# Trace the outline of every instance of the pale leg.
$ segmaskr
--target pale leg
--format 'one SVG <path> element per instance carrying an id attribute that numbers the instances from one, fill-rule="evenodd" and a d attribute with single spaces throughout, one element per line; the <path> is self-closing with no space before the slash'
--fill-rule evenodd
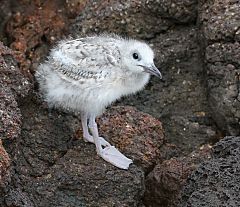
<path id="1" fill-rule="evenodd" d="M 88 119 L 86 114 L 82 115 L 81 116 L 81 121 L 83 133 L 83 137 L 84 141 L 89 142 L 93 142 L 94 144 L 92 136 L 89 134 L 89 130 L 87 125 Z"/>
<path id="2" fill-rule="evenodd" d="M 88 118 L 86 114 L 82 114 L 84 115 L 81 115 L 81 120 L 83 132 L 83 137 L 84 141 L 88 142 L 95 143 L 92 135 L 90 135 L 88 127 Z M 111 146 L 104 138 L 100 137 L 99 137 L 101 145 L 104 146 Z"/>
<path id="3" fill-rule="evenodd" d="M 121 168 L 122 169 L 128 169 L 129 166 L 132 162 L 132 160 L 126 157 L 113 146 L 108 146 L 104 148 L 101 145 L 99 137 L 97 125 L 95 121 L 95 117 L 93 115 L 89 120 L 89 127 L 91 131 L 96 148 L 97 154 L 103 158 L 103 159 L 117 167 Z"/>
<path id="4" fill-rule="evenodd" d="M 96 146 L 96 148 L 98 155 L 101 155 L 103 150 L 102 146 L 101 146 L 99 137 L 97 125 L 95 121 L 95 118 L 90 118 L 89 123 L 89 127 L 93 137 L 94 142 Z"/>

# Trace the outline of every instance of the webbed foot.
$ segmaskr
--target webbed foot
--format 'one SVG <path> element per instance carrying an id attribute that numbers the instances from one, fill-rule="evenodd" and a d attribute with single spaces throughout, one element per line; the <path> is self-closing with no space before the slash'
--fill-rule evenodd
<path id="1" fill-rule="evenodd" d="M 120 152 L 113 146 L 109 146 L 102 149 L 100 153 L 98 153 L 104 160 L 110 163 L 119 168 L 124 169 L 128 169 L 130 164 L 133 163 L 131 159 L 128 158 Z"/>

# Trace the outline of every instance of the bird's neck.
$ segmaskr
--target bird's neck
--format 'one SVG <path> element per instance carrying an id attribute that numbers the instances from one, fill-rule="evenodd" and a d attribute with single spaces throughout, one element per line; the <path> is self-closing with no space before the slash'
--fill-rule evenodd
<path id="1" fill-rule="evenodd" d="M 131 93 L 133 93 L 140 90 L 148 83 L 150 76 L 148 73 L 142 72 L 144 73 L 129 73 L 124 77 L 123 78 L 121 82 L 122 86 L 127 88 L 133 92 Z"/>

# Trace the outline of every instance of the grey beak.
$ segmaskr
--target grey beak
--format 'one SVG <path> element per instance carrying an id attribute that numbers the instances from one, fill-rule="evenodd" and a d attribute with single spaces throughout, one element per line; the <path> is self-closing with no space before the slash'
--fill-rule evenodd
<path id="1" fill-rule="evenodd" d="M 162 75 L 160 71 L 159 72 L 158 68 L 153 64 L 149 66 L 141 66 L 144 68 L 145 72 L 150 73 L 152 75 L 159 77 L 161 79 L 162 79 Z"/>

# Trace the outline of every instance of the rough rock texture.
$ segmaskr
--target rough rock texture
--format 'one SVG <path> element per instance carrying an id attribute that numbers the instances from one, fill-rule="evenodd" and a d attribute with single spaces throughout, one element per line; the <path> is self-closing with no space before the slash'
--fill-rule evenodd
<path id="1" fill-rule="evenodd" d="M 4 195 L 4 189 L 7 188 L 8 182 L 10 178 L 10 174 L 9 170 L 10 166 L 10 162 L 11 162 L 8 154 L 4 148 L 2 144 L 1 138 L 0 140 L 0 204 L 2 207 L 2 201 L 1 203 L 2 198 Z"/>
<path id="2" fill-rule="evenodd" d="M 0 15 L 0 41 L 6 42 L 4 41 L 6 36 L 5 35 L 5 25 L 10 17 L 11 17 L 11 12 L 10 1 L 8 0 L 0 0 L 0 12 L 1 10 Z"/>
<path id="3" fill-rule="evenodd" d="M 226 137 L 215 145 L 213 148 L 213 159 L 206 161 L 199 166 L 190 177 L 187 181 L 186 185 L 182 193 L 182 198 L 180 206 L 188 206 L 195 207 L 204 206 L 213 207 L 217 206 L 228 207 L 234 207 L 239 206 L 240 202 L 240 196 L 239 198 L 240 190 L 240 165 L 239 161 L 240 157 L 240 137 Z"/>
<path id="4" fill-rule="evenodd" d="M 21 116 L 16 99 L 16 98 L 20 97 L 24 97 L 28 92 L 30 85 L 29 81 L 22 75 L 13 56 L 13 52 L 9 48 L 5 47 L 0 41 L 0 86 L 1 84 L 0 91 L 0 139 L 11 139 L 15 138 L 19 135 L 21 126 Z"/>
<path id="5" fill-rule="evenodd" d="M 20 137 L 16 134 L 16 139 L 10 142 L 6 141 L 4 143 L 12 159 L 13 164 L 10 171 L 10 179 L 5 187 L 1 189 L 0 205 L 5 206 L 125 206 L 140 206 L 144 190 L 144 170 L 149 171 L 153 166 L 160 156 L 159 148 L 163 143 L 163 135 L 161 123 L 147 114 L 141 113 L 131 107 L 127 108 L 118 107 L 111 110 L 112 116 L 107 111 L 102 119 L 98 119 L 101 125 L 101 133 L 107 137 L 111 143 L 115 144 L 128 156 L 134 159 L 137 165 L 132 165 L 128 171 L 120 170 L 99 158 L 96 154 L 94 145 L 86 143 L 81 140 L 75 140 L 79 135 L 79 120 L 69 115 L 55 111 L 49 116 L 46 108 L 40 107 L 41 103 L 32 92 L 28 97 L 17 102 L 11 101 L 14 106 L 8 105 L 12 108 L 15 107 L 19 119 L 23 116 L 23 124 Z M 48 46 L 60 36 L 65 28 L 60 10 L 56 1 L 48 3 L 33 1 L 29 6 L 23 1 L 18 1 L 13 8 L 15 12 L 7 25 L 7 34 L 12 48 L 17 50 L 16 55 L 25 74 L 29 76 L 42 55 L 47 53 Z M 123 132 L 128 134 L 127 140 L 121 139 L 121 126 Z M 49 30 L 52 21 L 56 22 L 56 29 Z M 17 107 L 20 101 L 21 114 Z M 112 123 L 116 123 L 111 127 L 107 125 Z M 27 93 L 26 89 L 21 93 Z M 116 130 L 111 131 L 114 126 Z"/>
<path id="6" fill-rule="evenodd" d="M 23 116 L 23 124 L 21 136 L 7 148 L 12 157 L 12 161 L 15 163 L 14 170 L 15 172 L 9 185 L 5 190 L 5 199 L 1 202 L 7 206 L 25 206 L 23 205 L 36 206 L 137 206 L 141 204 L 141 199 L 144 192 L 144 171 L 139 167 L 148 168 L 157 160 L 159 149 L 163 142 L 163 134 L 160 122 L 149 115 L 142 113 L 131 107 L 116 107 L 106 111 L 104 115 L 98 121 L 100 127 L 101 135 L 105 136 L 109 141 L 119 147 L 124 154 L 133 159 L 136 164 L 130 166 L 128 171 L 121 170 L 113 166 L 97 156 L 94 145 L 84 142 L 81 137 L 79 129 L 80 125 L 79 120 L 70 115 L 54 111 L 49 115 L 46 108 L 39 106 L 41 102 L 32 94 L 27 98 L 23 99 L 20 106 Z M 113 124 L 111 130 L 109 125 L 112 121 Z"/>
<path id="7" fill-rule="evenodd" d="M 86 6 L 85 10 L 77 17 L 75 21 L 70 30 L 73 35 L 86 34 L 92 33 L 113 32 L 118 34 L 131 36 L 136 38 L 136 36 L 141 38 L 145 37 L 150 38 L 154 37 L 154 34 L 159 32 L 166 31 L 173 23 L 166 19 L 162 19 L 161 16 L 151 13 L 145 4 L 145 1 L 133 1 L 129 0 L 125 1 L 109 0 L 111 1 L 103 0 L 98 1 L 94 0 L 90 0 Z M 151 23 L 155 21 L 155 24 Z M 145 16 L 145 18 L 142 17 Z"/>
<path id="8" fill-rule="evenodd" d="M 145 90 L 136 95 L 126 98 L 118 104 L 135 106 L 142 111 L 149 113 L 163 122 L 167 140 L 175 144 L 181 149 L 178 153 L 187 154 L 210 140 L 219 138 L 219 134 L 214 125 L 208 109 L 203 70 L 199 51 L 199 47 L 197 37 L 197 29 L 194 25 L 188 26 L 178 26 L 178 24 L 191 23 L 195 21 L 197 12 L 196 1 L 127 1 L 121 2 L 113 0 L 109 1 L 101 0 L 101 4 L 91 0 L 86 6 L 86 8 L 79 16 L 70 28 L 70 32 L 74 35 L 94 33 L 99 33 L 108 31 L 139 38 L 147 40 L 156 52 L 156 62 L 163 74 L 165 80 L 164 84 L 157 79 L 153 78 Z M 105 6 L 108 4 L 112 6 Z"/>
<path id="9" fill-rule="evenodd" d="M 147 0 L 145 1 L 146 5 L 145 6 L 153 13 L 163 18 L 169 19 L 175 23 L 182 24 L 187 23 L 191 23 L 195 21 L 197 16 L 197 5 L 198 1 L 196 0 L 163 0 L 159 1 L 153 0 Z"/>
<path id="10" fill-rule="evenodd" d="M 123 151 L 127 153 L 130 157 L 134 159 L 134 163 L 138 164 L 146 171 L 148 171 L 161 159 L 160 154 L 161 148 L 164 143 L 164 138 L 162 126 L 161 122 L 154 118 L 150 115 L 140 112 L 132 107 L 121 107 L 112 107 L 99 119 L 100 133 L 104 135 L 106 134 L 105 138 L 109 139 L 116 146 Z"/>
<path id="11" fill-rule="evenodd" d="M 239 89 L 240 81 L 240 10 L 239 1 L 235 0 L 217 0 L 215 1 L 207 1 L 201 2 L 199 20 L 201 28 L 201 40 L 204 44 L 203 45 L 204 58 L 206 63 L 207 80 L 209 97 L 208 98 L 209 104 L 212 109 L 212 115 L 221 130 L 230 135 L 240 135 L 240 91 Z"/>
<path id="12" fill-rule="evenodd" d="M 209 0 L 205 1 L 199 1 L 199 21 L 205 40 L 208 45 L 214 42 L 218 42 L 222 41 L 229 42 L 235 41 L 239 41 L 240 29 L 240 25 L 239 21 L 240 17 L 240 9 L 238 0 L 216 0 L 214 1 Z"/>
<path id="13" fill-rule="evenodd" d="M 173 0 L 169 1 L 152 1 L 154 0 L 133 1 L 129 0 L 125 1 L 109 0 L 111 1 L 102 0 L 98 1 L 94 0 L 89 0 L 84 10 L 76 20 L 71 29 L 71 33 L 75 35 L 77 33 L 84 34 L 104 32 L 109 32 L 141 38 L 154 38 L 159 33 L 165 31 L 176 22 L 179 23 L 188 23 L 194 21 L 197 13 L 196 6 L 197 2 L 196 0 L 180 1 Z"/>
<path id="14" fill-rule="evenodd" d="M 27 79 L 22 75 L 13 56 L 13 52 L 8 48 L 4 46 L 2 42 L 0 42 L 0 194 L 3 196 L 2 189 L 5 188 L 10 176 L 9 168 L 10 166 L 10 161 L 9 157 L 7 153 L 2 145 L 2 140 L 12 140 L 18 137 L 20 133 L 21 129 L 21 114 L 16 100 L 21 97 L 26 96 L 29 90 L 31 85 Z"/>
<path id="15" fill-rule="evenodd" d="M 0 61 L 0 135 L 4 145 L 11 158 L 11 167 L 6 153 L 3 149 L 4 158 L 0 163 L 0 175 L 6 177 L 4 184 L 0 189 L 0 207 L 41 206 L 143 206 L 141 199 L 147 186 L 144 198 L 146 206 L 180 206 L 177 200 L 187 177 L 207 155 L 207 151 L 196 151 L 195 158 L 191 152 L 203 144 L 218 141 L 224 133 L 239 134 L 239 42 L 240 38 L 239 15 L 239 2 L 235 0 L 205 0 L 169 0 L 156 1 L 152 0 L 133 1 L 101 0 L 59 0 L 48 1 L 38 0 L 0 0 L 0 38 L 12 48 L 22 70 L 26 76 L 31 78 L 40 60 L 47 55 L 49 49 L 57 40 L 70 33 L 75 36 L 89 33 L 112 32 L 145 40 L 156 50 L 156 62 L 164 76 L 164 83 L 153 77 L 146 89 L 138 94 L 119 101 L 116 105 L 129 105 L 136 106 L 138 110 L 130 107 L 111 107 L 99 120 L 101 134 L 124 153 L 135 160 L 129 171 L 122 171 L 110 165 L 96 155 L 94 146 L 76 138 L 81 137 L 80 122 L 73 116 L 54 110 L 50 116 L 33 91 L 27 98 L 20 98 L 28 93 L 29 84 L 19 72 L 9 50 L 1 45 L 0 50 L 2 57 Z M 193 175 L 194 181 L 188 181 L 182 199 L 183 204 L 191 206 L 207 200 L 201 199 L 201 195 L 207 196 L 217 204 L 229 196 L 229 206 L 234 205 L 234 195 L 239 194 L 237 170 L 239 166 L 234 162 L 229 164 L 228 158 L 232 156 L 227 154 L 228 148 L 233 150 L 230 139 L 214 148 L 214 158 L 205 165 L 214 171 L 200 167 Z M 211 173 L 210 187 L 211 181 L 220 192 L 215 193 L 214 189 L 204 191 L 206 182 L 204 171 Z M 161 123 L 155 118 L 160 119 L 163 124 L 166 139 L 173 144 L 166 144 L 163 138 Z M 221 187 L 216 185 L 218 179 L 227 184 Z M 23 123 L 22 132 L 19 137 L 21 122 Z M 228 178 L 226 168 L 231 170 Z M 148 174 L 145 182 L 143 173 Z M 224 194 L 228 187 L 230 194 Z M 196 184 L 194 180 L 201 181 Z M 154 170 L 150 172 L 156 163 Z"/>
<path id="16" fill-rule="evenodd" d="M 219 136 L 210 115 L 208 107 L 204 79 L 204 75 L 201 60 L 199 56 L 199 47 L 197 43 L 196 27 L 177 27 L 174 29 L 169 29 L 167 33 L 160 34 L 154 39 L 150 41 L 156 52 L 156 59 L 157 65 L 163 73 L 165 81 L 164 83 L 153 77 L 150 83 L 144 91 L 138 94 L 137 99 L 135 96 L 124 99 L 124 104 L 137 105 L 137 108 L 146 112 L 158 118 L 160 118 L 164 126 L 166 139 L 175 144 L 181 149 L 180 154 L 188 154 L 193 150 L 198 148 L 203 144 L 209 142 L 209 140 L 217 138 Z"/>
<path id="17" fill-rule="evenodd" d="M 35 70 L 36 66 L 41 58 L 45 56 L 48 51 L 50 45 L 51 45 L 58 40 L 63 37 L 69 24 L 74 17 L 81 11 L 86 1 L 79 0 L 69 1 L 60 0 L 48 1 L 39 0 L 27 1 L 23 0 L 17 1 L 11 0 L 12 5 L 11 9 L 13 13 L 10 20 L 7 22 L 6 29 L 6 33 L 9 40 L 11 49 L 16 50 L 17 58 L 20 63 L 20 67 L 28 77 L 32 77 L 31 71 Z"/>
<path id="18" fill-rule="evenodd" d="M 144 197 L 144 205 L 151 207 L 155 207 L 178 206 L 178 200 L 180 196 L 182 188 L 186 181 L 188 177 L 192 172 L 194 170 L 198 167 L 199 163 L 203 162 L 203 161 L 211 158 L 211 147 L 208 145 L 204 145 L 198 150 L 185 157 L 171 158 L 173 159 L 163 161 L 161 164 L 156 165 L 153 171 L 147 176 L 146 181 L 146 189 Z"/>
<path id="19" fill-rule="evenodd" d="M 1 188 L 4 183 L 5 183 L 6 179 L 6 178 L 9 174 L 8 170 L 9 170 L 10 163 L 10 159 L 7 153 L 3 147 L 2 145 L 2 141 L 0 139 L 0 188 Z M 0 189 L 0 193 L 1 193 L 1 189 Z"/>
<path id="20" fill-rule="evenodd" d="M 1 86 L 9 88 L 13 94 L 15 98 L 19 97 L 23 97 L 26 96 L 31 86 L 29 80 L 24 77 L 22 73 L 19 69 L 17 65 L 17 63 L 15 59 L 15 54 L 12 50 L 5 46 L 4 46 L 2 42 L 0 42 L 0 82 Z"/>

